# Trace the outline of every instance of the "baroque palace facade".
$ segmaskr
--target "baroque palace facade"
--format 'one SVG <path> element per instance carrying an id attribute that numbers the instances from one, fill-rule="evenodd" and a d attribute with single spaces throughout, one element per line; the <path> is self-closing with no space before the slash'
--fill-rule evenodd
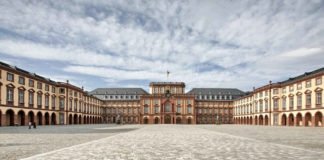
<path id="1" fill-rule="evenodd" d="M 264 86 L 255 89 L 246 95 L 234 101 L 234 124 L 260 125 L 269 125 L 292 126 L 323 126 L 324 119 L 323 118 L 324 111 L 323 98 L 323 93 L 324 83 L 323 85 L 324 68 L 322 68 L 311 72 L 307 72 L 302 75 L 292 78 L 282 82 L 274 83 L 270 83 Z"/>
<path id="2" fill-rule="evenodd" d="M 149 93 L 141 88 L 98 88 L 90 92 L 84 91 L 83 87 L 77 87 L 67 82 L 56 82 L 38 75 L 7 64 L 0 61 L 0 126 L 26 125 L 30 122 L 34 122 L 39 125 L 112 123 L 135 124 L 241 124 L 268 125 L 297 126 L 323 126 L 324 119 L 323 118 L 324 111 L 322 94 L 324 86 L 323 84 L 324 68 L 316 70 L 282 82 L 272 83 L 255 89 L 251 92 L 246 93 L 237 89 L 225 88 L 194 88 L 185 94 L 185 83 L 181 82 L 151 82 L 149 88 Z"/>
<path id="3" fill-rule="evenodd" d="M 140 88 L 99 88 L 89 92 L 84 91 L 82 87 L 80 88 L 67 82 L 56 82 L 36 74 L 8 64 L 0 62 L 0 126 L 26 125 L 30 122 L 34 122 L 39 125 L 74 124 L 113 123 L 136 124 L 214 124 L 218 123 L 229 124 L 233 123 L 233 105 L 234 100 L 246 94 L 238 89 L 212 88 L 195 88 L 185 94 L 185 83 L 181 82 L 154 82 L 150 83 L 150 93 Z"/>

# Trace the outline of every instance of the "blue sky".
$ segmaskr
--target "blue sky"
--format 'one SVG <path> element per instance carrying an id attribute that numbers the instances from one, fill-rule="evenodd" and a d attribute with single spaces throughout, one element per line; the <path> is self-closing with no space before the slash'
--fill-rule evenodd
<path id="1" fill-rule="evenodd" d="M 62 1 L 23 1 L 1 0 L 0 5 L 0 60 L 58 81 L 64 81 L 68 78 L 74 85 L 83 86 L 89 91 L 99 87 L 140 87 L 147 89 L 150 81 L 184 81 L 187 85 L 187 90 L 196 87 L 223 87 L 238 88 L 245 91 L 251 90 L 253 86 L 258 87 L 267 84 L 270 80 L 277 82 L 324 66 L 324 0 L 250 1 L 209 1 L 205 0 L 191 1 L 122 1 L 106 0 L 100 1 L 92 0 Z M 171 73 L 168 79 L 166 75 L 168 69 Z"/>

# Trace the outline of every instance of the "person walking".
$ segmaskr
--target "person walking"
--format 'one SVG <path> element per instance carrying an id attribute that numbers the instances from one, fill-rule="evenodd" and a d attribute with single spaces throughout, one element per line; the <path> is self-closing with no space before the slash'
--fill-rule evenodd
<path id="1" fill-rule="evenodd" d="M 29 129 L 31 129 L 32 122 L 30 120 L 29 123 Z"/>

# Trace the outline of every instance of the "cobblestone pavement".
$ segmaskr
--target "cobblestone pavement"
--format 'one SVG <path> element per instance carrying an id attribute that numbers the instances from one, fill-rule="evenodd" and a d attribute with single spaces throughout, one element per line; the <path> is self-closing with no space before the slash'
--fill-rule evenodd
<path id="1" fill-rule="evenodd" d="M 0 127 L 0 160 L 15 159 L 25 158 L 37 154 L 48 152 L 54 150 L 79 144 L 108 137 L 116 134 L 133 130 L 137 128 L 136 126 L 122 126 L 122 127 L 114 125 L 71 125 L 67 126 L 40 126 L 35 129 L 29 129 L 25 126 L 21 127 Z M 101 128 L 109 128 L 104 130 Z"/>
<path id="2" fill-rule="evenodd" d="M 324 153 L 320 148 L 314 149 L 303 146 L 295 145 L 299 142 L 291 143 L 280 143 L 280 140 L 273 138 L 267 139 L 267 137 L 281 137 L 274 131 L 267 133 L 270 127 L 251 127 L 231 125 L 217 126 L 208 125 L 204 126 L 196 125 L 145 125 L 139 127 L 140 129 L 128 132 L 121 133 L 116 135 L 82 144 L 53 151 L 46 153 L 33 156 L 26 159 L 44 159 L 48 160 L 53 159 L 133 159 L 168 159 L 172 160 L 177 159 L 206 159 L 210 160 L 215 159 L 292 159 L 324 159 Z M 311 135 L 311 133 L 317 134 L 319 132 L 312 132 L 317 128 L 304 128 L 305 132 L 298 132 L 299 136 L 294 137 L 303 137 Z M 283 137 L 290 137 L 288 135 L 296 132 L 288 129 L 279 134 L 288 134 Z M 250 134 L 260 134 L 262 135 L 246 136 Z M 263 133 L 268 135 L 261 139 Z M 318 141 L 323 141 L 323 139 L 318 139 Z M 322 128 L 321 133 L 324 133 Z M 312 145 L 312 142 L 307 143 Z"/>

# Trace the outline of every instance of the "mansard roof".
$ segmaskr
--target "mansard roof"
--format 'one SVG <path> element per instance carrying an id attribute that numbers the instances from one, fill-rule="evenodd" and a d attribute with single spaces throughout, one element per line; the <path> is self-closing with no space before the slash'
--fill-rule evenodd
<path id="1" fill-rule="evenodd" d="M 234 96 L 237 95 L 241 96 L 245 94 L 244 92 L 238 89 L 232 88 L 194 88 L 187 93 L 188 94 L 193 94 L 197 95 L 201 94 L 202 95 L 230 95 Z"/>
<path id="2" fill-rule="evenodd" d="M 125 94 L 132 95 L 143 95 L 148 94 L 144 89 L 140 88 L 98 88 L 90 92 L 89 93 L 89 94 L 94 95 L 127 95 Z"/>

